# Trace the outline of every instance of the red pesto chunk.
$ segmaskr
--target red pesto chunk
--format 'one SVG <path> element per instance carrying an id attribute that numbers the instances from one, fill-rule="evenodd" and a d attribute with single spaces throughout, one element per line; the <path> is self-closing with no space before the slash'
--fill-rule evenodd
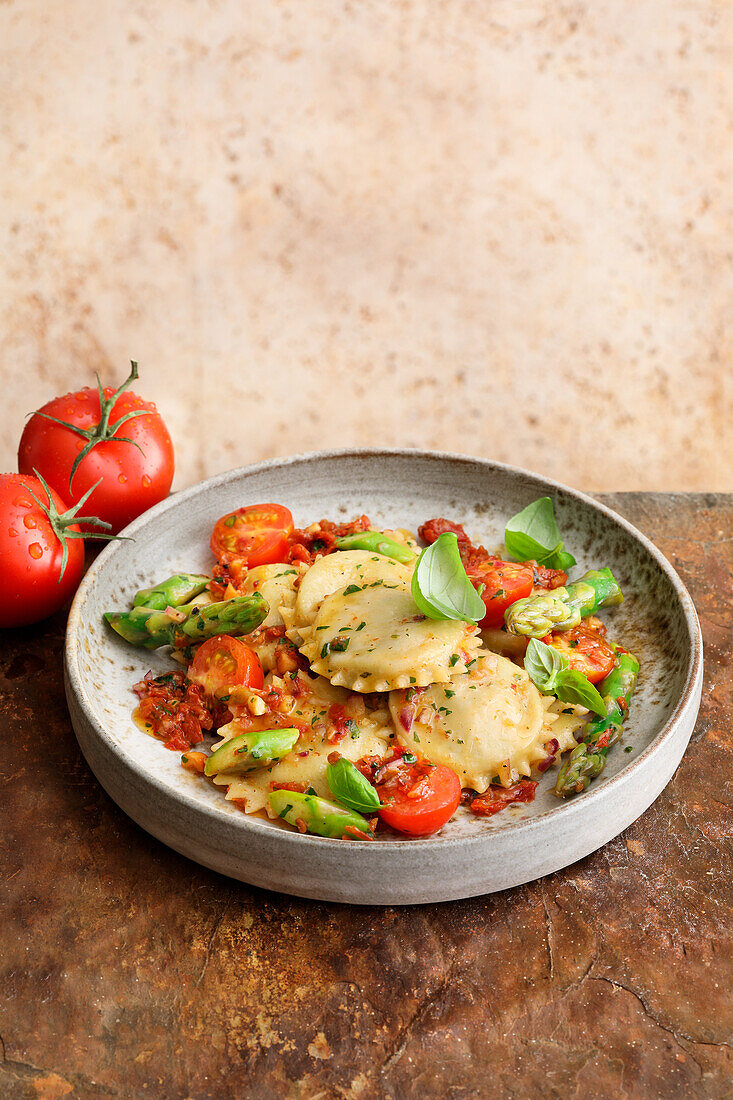
<path id="1" fill-rule="evenodd" d="M 464 543 L 470 544 L 470 540 L 462 525 L 453 522 L 443 518 L 434 518 L 425 522 L 418 530 L 419 536 L 426 542 L 430 544 L 436 541 L 441 534 L 448 533 L 452 533 L 456 535 L 459 544 Z"/>
<path id="2" fill-rule="evenodd" d="M 336 548 L 336 539 L 342 537 L 371 529 L 371 522 L 365 514 L 348 523 L 338 524 L 324 519 L 308 529 L 294 529 L 289 538 L 290 545 L 287 556 L 288 562 L 299 561 L 311 564 L 319 557 L 332 553 Z"/>
<path id="3" fill-rule="evenodd" d="M 155 679 L 150 672 L 132 688 L 140 700 L 134 714 L 135 719 L 156 737 L 164 742 L 166 748 L 176 751 L 184 751 L 201 742 L 205 732 L 217 729 L 232 719 L 229 709 L 220 704 L 208 704 L 201 687 L 187 680 L 184 671 L 173 671 Z"/>
<path id="4" fill-rule="evenodd" d="M 248 567 L 245 559 L 225 555 L 213 566 L 212 577 L 208 587 L 213 599 L 216 601 L 225 599 L 227 587 L 231 585 L 238 592 L 246 579 Z"/>
<path id="5" fill-rule="evenodd" d="M 537 782 L 530 780 L 524 779 L 508 788 L 491 785 L 484 794 L 476 796 L 469 801 L 469 809 L 474 813 L 481 816 L 492 816 L 511 804 L 519 802 L 528 803 L 534 800 Z"/>

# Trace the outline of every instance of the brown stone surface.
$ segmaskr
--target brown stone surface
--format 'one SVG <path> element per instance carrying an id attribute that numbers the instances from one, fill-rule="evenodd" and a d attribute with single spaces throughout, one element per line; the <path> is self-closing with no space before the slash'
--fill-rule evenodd
<path id="1" fill-rule="evenodd" d="M 41 626 L 3 634 L 0 651 L 0 726 L 3 737 L 3 878 L 0 949 L 0 1095 L 11 1100 L 56 1100 L 61 1097 L 270 1098 L 534 1098 L 722 1098 L 733 1091 L 733 891 L 731 887 L 733 498 L 720 496 L 618 494 L 603 497 L 647 532 L 677 565 L 700 611 L 706 646 L 706 677 L 700 719 L 683 763 L 665 792 L 637 823 L 594 856 L 531 885 L 474 900 L 408 909 L 356 909 L 292 899 L 239 885 L 188 862 L 149 837 L 123 816 L 96 784 L 79 753 L 66 712 L 61 675 L 63 615 Z"/>

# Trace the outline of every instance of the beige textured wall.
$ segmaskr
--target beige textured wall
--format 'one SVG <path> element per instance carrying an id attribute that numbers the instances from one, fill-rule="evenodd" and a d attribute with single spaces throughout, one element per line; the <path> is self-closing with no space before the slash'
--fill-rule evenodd
<path id="1" fill-rule="evenodd" d="M 141 360 L 142 390 L 162 408 L 178 444 L 178 485 L 250 460 L 336 444 L 426 445 L 484 455 L 528 466 L 586 488 L 733 488 L 730 375 L 733 343 L 733 5 L 727 0 L 506 0 L 164 0 L 7 0 L 0 4 L 0 216 L 4 241 L 0 277 L 0 468 L 11 468 L 24 413 L 50 396 L 94 379 L 122 380 L 131 356 Z"/>

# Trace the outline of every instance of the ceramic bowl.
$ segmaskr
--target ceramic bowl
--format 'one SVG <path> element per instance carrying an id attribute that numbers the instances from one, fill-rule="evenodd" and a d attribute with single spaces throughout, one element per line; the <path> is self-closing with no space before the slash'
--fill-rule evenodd
<path id="1" fill-rule="evenodd" d="M 88 571 L 76 595 L 69 617 L 65 653 L 67 699 L 80 747 L 96 777 L 115 802 L 145 830 L 196 862 L 248 883 L 305 897 L 361 904 L 413 904 L 474 896 L 527 882 L 576 861 L 618 835 L 654 801 L 676 770 L 692 732 L 701 694 L 702 662 L 699 622 L 688 593 L 663 555 L 625 520 L 584 495 L 540 476 L 488 461 L 435 452 L 362 450 L 311 454 L 246 467 L 218 476 L 170 497 L 134 522 L 125 532 L 135 540 L 109 544 Z M 554 769 L 541 778 L 534 803 L 509 807 L 493 818 L 479 818 L 463 809 L 437 834 L 423 839 L 381 838 L 370 844 L 303 836 L 278 822 L 243 814 L 224 799 L 220 791 L 180 767 L 179 756 L 136 727 L 130 715 L 136 701 L 130 688 L 150 667 L 161 672 L 173 664 L 165 654 L 137 651 L 104 626 L 102 612 L 127 607 L 135 591 L 177 571 L 210 571 L 209 535 L 219 515 L 248 503 L 274 500 L 290 507 L 298 526 L 325 516 L 339 521 L 365 512 L 376 525 L 415 528 L 428 517 L 443 516 L 462 522 L 474 539 L 490 547 L 501 544 L 506 519 L 541 495 L 551 495 L 566 546 L 577 557 L 579 570 L 608 564 L 623 586 L 626 602 L 606 616 L 612 633 L 640 657 L 642 670 L 622 743 L 609 754 L 605 770 L 586 792 L 562 803 L 553 795 Z"/>

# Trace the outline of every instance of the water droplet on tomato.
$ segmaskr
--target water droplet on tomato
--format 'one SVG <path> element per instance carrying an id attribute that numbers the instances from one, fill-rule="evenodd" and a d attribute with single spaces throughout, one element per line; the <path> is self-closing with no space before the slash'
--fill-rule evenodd
<path id="1" fill-rule="evenodd" d="M 142 486 L 146 488 L 150 487 L 151 483 L 151 478 L 147 475 L 143 475 L 142 480 Z"/>
<path id="2" fill-rule="evenodd" d="M 32 501 L 25 499 L 19 497 L 15 499 L 14 504 L 19 507 L 28 508 L 32 508 Z"/>
<path id="3" fill-rule="evenodd" d="M 33 515 L 29 514 L 23 517 L 23 521 L 26 528 L 33 529 L 37 527 L 37 520 Z"/>
<path id="4" fill-rule="evenodd" d="M 88 395 L 85 391 L 80 391 L 75 394 L 75 397 L 79 400 L 86 400 L 88 399 Z"/>
<path id="5" fill-rule="evenodd" d="M 122 473 L 121 472 L 118 476 L 118 481 L 122 484 L 126 483 L 127 479 L 126 475 Z"/>
<path id="6" fill-rule="evenodd" d="M 40 544 L 36 542 L 31 544 L 28 549 L 30 556 L 36 560 L 41 558 L 43 554 L 43 550 Z"/>
<path id="7" fill-rule="evenodd" d="M 85 445 L 86 441 L 83 439 L 79 439 L 77 443 L 77 451 L 81 451 Z"/>
<path id="8" fill-rule="evenodd" d="M 18 531 L 14 528 L 12 527 L 8 529 L 8 535 L 11 537 L 17 537 L 18 535 Z"/>

